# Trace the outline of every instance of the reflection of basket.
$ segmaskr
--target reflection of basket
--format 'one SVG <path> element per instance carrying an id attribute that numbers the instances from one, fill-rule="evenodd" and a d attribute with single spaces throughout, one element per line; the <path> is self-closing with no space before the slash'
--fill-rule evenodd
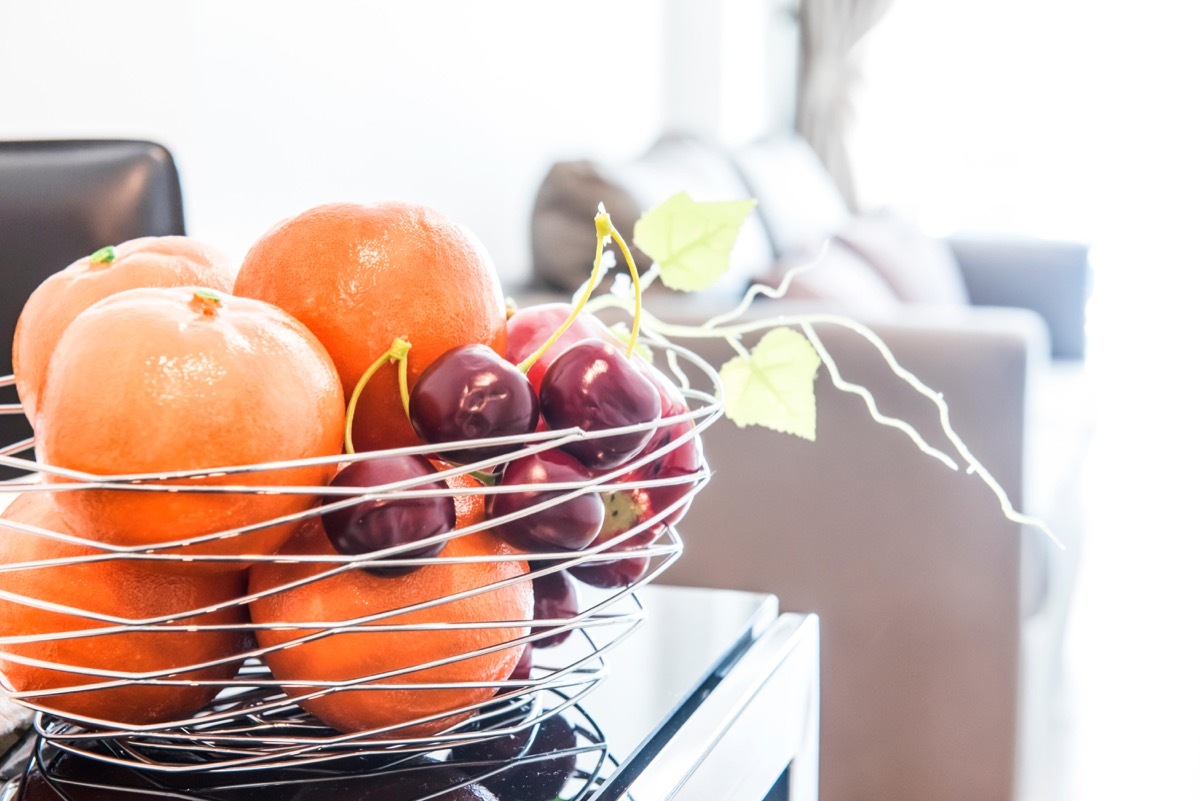
<path id="1" fill-rule="evenodd" d="M 580 614 L 570 619 L 532 621 L 529 634 L 485 650 L 491 651 L 544 639 L 562 631 L 579 630 L 562 645 L 537 652 L 538 661 L 529 680 L 505 680 L 488 685 L 497 692 L 489 701 L 446 713 L 473 711 L 478 714 L 436 735 L 414 738 L 390 730 L 341 735 L 322 726 L 296 705 L 259 659 L 268 651 L 258 647 L 225 661 L 242 663 L 236 678 L 216 683 L 221 691 L 215 700 L 187 720 L 133 727 L 89 719 L 64 719 L 38 704 L 36 697 L 73 690 L 11 692 L 13 699 L 38 712 L 35 723 L 39 733 L 65 751 L 169 772 L 300 765 L 353 756 L 434 751 L 463 742 L 518 730 L 574 705 L 606 675 L 604 655 L 631 633 L 645 616 L 633 590 L 660 574 L 680 555 L 682 547 L 674 528 L 660 523 L 685 506 L 708 478 L 707 468 L 682 479 L 633 481 L 621 477 L 686 442 L 677 438 L 623 466 L 583 482 L 539 487 L 563 491 L 551 504 L 585 493 L 656 487 L 671 483 L 690 485 L 677 502 L 608 542 L 579 551 L 522 555 L 533 577 L 613 559 L 613 549 L 621 549 L 621 558 L 648 557 L 651 568 L 629 587 L 581 592 Z M 377 458 L 389 454 L 422 452 L 415 448 L 306 461 L 234 467 L 200 472 L 96 477 L 38 465 L 23 456 L 33 443 L 26 441 L 0 448 L 0 464 L 62 475 L 76 482 L 56 485 L 57 490 L 115 489 L 124 491 L 179 492 L 178 481 L 223 474 L 227 482 L 252 472 L 314 463 Z M 227 537 L 347 505 L 367 494 L 367 490 L 302 487 L 253 487 L 233 484 L 196 486 L 193 491 L 225 493 L 255 492 L 345 495 L 318 508 L 240 529 L 141 548 L 94 545 L 109 555 L 2 566 L 0 570 L 32 569 L 99 559 L 178 560 L 186 557 L 161 553 L 162 549 Z M 659 345 L 680 377 L 689 412 L 651 424 L 656 427 L 692 420 L 689 436 L 697 436 L 720 415 L 719 382 L 713 370 L 693 354 L 671 345 Z M 90 689 L 129 685 L 197 683 L 179 676 L 198 667 L 189 665 L 143 674 L 69 669 Z M 574 440 L 624 433 L 626 429 L 607 432 L 548 431 L 524 437 L 517 452 L 455 468 L 452 472 L 469 472 L 501 465 L 518 456 Z M 407 675 L 431 665 L 427 663 L 347 682 L 304 681 L 310 695 L 376 688 L 404 689 Z M 201 610 L 147 620 L 115 620 L 81 610 L 66 610 L 98 621 L 89 634 L 108 634 L 131 630 L 186 631 L 176 622 Z M 317 578 L 361 567 L 365 560 L 428 565 L 431 559 L 405 559 L 411 545 L 363 556 L 307 557 L 328 567 Z M 364 627 L 413 608 L 404 607 L 350 621 L 305 624 L 315 639 Z M 369 489 L 371 497 L 420 497 L 447 491 L 413 489 L 417 479 Z M 0 649 L 10 661 L 32 661 L 7 651 L 8 645 L 72 636 L 72 631 L 53 635 L 0 637 Z M 7 525 L 37 536 L 68 539 L 65 535 L 5 521 Z M 0 499 L 29 487 L 27 480 L 0 484 Z M 0 592 L 0 602 L 45 606 L 37 600 Z M 684 373 L 703 375 L 709 391 L 687 387 Z M 451 494 L 530 490 L 481 486 L 470 490 L 454 489 Z M 651 543 L 635 545 L 638 535 L 655 528 L 663 529 Z M 392 624 L 384 630 L 420 630 L 439 624 Z M 254 630 L 254 623 L 216 625 L 220 629 Z M 489 591 L 522 577 L 481 587 L 470 594 Z M 243 605 L 261 594 L 233 600 L 222 606 Z M 246 555 L 244 561 L 269 561 L 278 557 Z M 0 406 L 0 413 L 20 413 L 19 405 Z M 486 527 L 486 523 L 446 536 L 455 536 Z M 511 622 L 478 625 L 512 629 Z M 440 556 L 439 565 L 465 560 Z M 454 658 L 467 659 L 485 651 L 473 651 Z"/>

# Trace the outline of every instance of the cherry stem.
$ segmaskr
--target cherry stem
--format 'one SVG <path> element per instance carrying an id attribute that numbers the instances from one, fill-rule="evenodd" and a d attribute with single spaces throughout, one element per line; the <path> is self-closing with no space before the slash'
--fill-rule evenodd
<path id="1" fill-rule="evenodd" d="M 634 295 L 634 311 L 630 337 L 626 353 L 626 358 L 630 358 L 634 351 L 639 333 L 642 309 L 642 294 L 639 275 L 634 259 L 624 239 L 612 224 L 608 215 L 604 213 L 604 224 L 606 228 L 605 235 L 611 235 L 619 247 L 625 259 L 630 274 Z M 600 233 L 601 221 L 597 219 L 598 234 Z"/>
<path id="2" fill-rule="evenodd" d="M 625 242 L 613 225 L 610 216 L 601 204 L 595 219 L 597 242 L 592 271 L 580 297 L 571 313 L 540 347 L 518 365 L 517 369 L 526 374 L 531 368 L 575 321 L 589 300 L 601 274 L 601 263 L 606 240 L 611 237 L 616 241 L 626 260 L 634 288 L 635 308 L 630 340 L 626 354 L 627 358 L 632 355 L 637 338 L 641 315 L 641 291 L 638 273 L 632 256 Z"/>
<path id="3" fill-rule="evenodd" d="M 388 361 L 398 362 L 400 396 L 406 417 L 409 413 L 409 396 L 407 378 L 407 357 L 412 344 L 402 338 L 394 338 L 392 345 L 363 372 L 352 393 L 347 407 L 344 434 L 344 444 L 346 453 L 351 454 L 355 453 L 352 441 L 352 425 L 359 398 L 367 383 Z"/>
<path id="4" fill-rule="evenodd" d="M 115 259 L 115 248 L 112 246 L 106 246 L 94 252 L 90 257 L 90 264 L 111 264 Z"/>
<path id="5" fill-rule="evenodd" d="M 593 267 L 587 283 L 579 300 L 573 310 L 563 322 L 540 347 L 518 365 L 517 370 L 527 374 L 529 370 L 573 323 L 582 311 L 584 306 L 592 293 L 601 273 L 601 262 L 604 245 L 604 237 L 601 233 L 601 218 L 608 218 L 607 212 L 601 211 L 596 214 L 597 242 Z"/>

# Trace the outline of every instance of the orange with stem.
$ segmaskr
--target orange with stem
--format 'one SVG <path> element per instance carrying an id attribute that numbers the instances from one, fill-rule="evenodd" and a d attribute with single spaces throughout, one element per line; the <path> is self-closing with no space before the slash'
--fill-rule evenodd
<path id="1" fill-rule="evenodd" d="M 344 413 L 342 389 L 331 360 L 319 342 L 293 317 L 267 303 L 205 290 L 174 288 L 126 290 L 90 307 L 66 328 L 50 364 L 42 394 L 37 453 L 44 464 L 99 477 L 213 470 L 292 460 L 339 455 Z M 56 502 L 69 526 L 91 537 L 118 546 L 149 546 L 263 524 L 278 517 L 303 513 L 317 500 L 306 492 L 261 492 L 282 486 L 321 487 L 334 475 L 334 461 L 310 466 L 224 473 L 198 479 L 145 480 L 143 484 L 172 486 L 171 491 L 82 488 L 56 492 Z M 183 547 L 178 553 L 191 557 L 273 553 L 297 525 L 293 521 Z M 235 559 L 191 563 L 188 569 L 230 570 L 242 565 Z M 246 487 L 246 491 L 206 492 L 212 485 Z M 55 483 L 72 484 L 72 475 L 51 475 Z M 184 562 L 159 560 L 159 565 L 181 567 Z"/>
<path id="2" fill-rule="evenodd" d="M 122 290 L 144 287 L 198 286 L 223 291 L 232 290 L 234 270 L 227 257 L 206 244 L 185 236 L 143 237 L 103 248 L 48 277 L 28 298 L 18 320 L 13 339 L 13 367 L 15 383 L 25 412 L 31 423 L 36 422 L 39 394 L 49 360 L 64 330 L 71 321 L 92 304 Z"/>

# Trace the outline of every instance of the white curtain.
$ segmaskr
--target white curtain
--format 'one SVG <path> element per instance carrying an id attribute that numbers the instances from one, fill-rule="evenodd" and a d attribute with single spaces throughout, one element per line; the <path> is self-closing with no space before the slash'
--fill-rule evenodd
<path id="1" fill-rule="evenodd" d="M 796 118 L 796 128 L 815 149 L 838 185 L 851 208 L 858 207 L 852 171 L 847 154 L 846 133 L 853 116 L 853 95 L 861 77 L 862 58 L 857 45 L 885 14 L 893 0 L 801 0 L 799 8 L 801 51 Z"/>

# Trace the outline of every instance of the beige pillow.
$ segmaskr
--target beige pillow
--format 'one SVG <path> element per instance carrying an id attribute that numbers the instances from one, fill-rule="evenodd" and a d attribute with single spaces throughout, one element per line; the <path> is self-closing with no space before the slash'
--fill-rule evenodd
<path id="1" fill-rule="evenodd" d="M 758 200 L 763 219 L 777 252 L 784 254 L 802 251 L 809 243 L 832 235 L 844 224 L 851 214 L 837 186 L 809 144 L 798 135 L 770 137 L 742 147 L 734 153 L 733 158 L 750 191 Z"/>
<path id="2" fill-rule="evenodd" d="M 851 218 L 837 233 L 837 239 L 872 266 L 900 300 L 907 303 L 948 306 L 966 306 L 969 301 L 963 277 L 953 254 L 945 241 L 928 236 L 912 223 L 886 213 Z"/>
<path id="3" fill-rule="evenodd" d="M 799 253 L 794 253 L 783 259 L 764 283 L 777 286 L 788 270 L 798 266 L 804 268 L 791 280 L 786 296 L 795 299 L 819 301 L 844 312 L 882 315 L 894 310 L 900 305 L 900 301 L 874 269 L 854 251 L 833 239 L 823 252 L 815 248 Z"/>

